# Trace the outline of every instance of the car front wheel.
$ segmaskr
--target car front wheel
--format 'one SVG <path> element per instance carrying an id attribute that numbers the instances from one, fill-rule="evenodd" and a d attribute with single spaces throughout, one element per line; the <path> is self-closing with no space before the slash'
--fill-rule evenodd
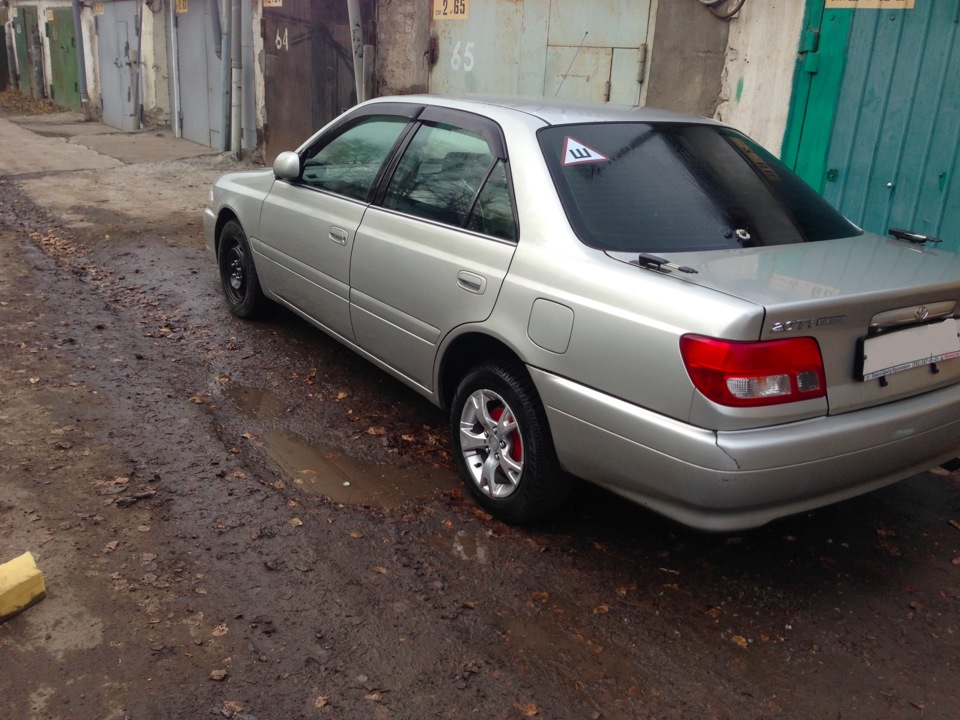
<path id="1" fill-rule="evenodd" d="M 223 290 L 231 310 L 236 315 L 242 318 L 251 318 L 261 315 L 266 308 L 267 302 L 263 294 L 246 236 L 238 222 L 231 220 L 226 223 L 221 232 L 218 251 L 218 262 Z"/>
<path id="2" fill-rule="evenodd" d="M 569 495 L 572 480 L 560 469 L 544 410 L 532 382 L 519 364 L 493 361 L 478 365 L 463 378 L 452 403 L 450 416 L 453 448 L 458 466 L 470 494 L 491 515 L 506 522 L 520 523 L 535 520 L 558 508 Z"/>

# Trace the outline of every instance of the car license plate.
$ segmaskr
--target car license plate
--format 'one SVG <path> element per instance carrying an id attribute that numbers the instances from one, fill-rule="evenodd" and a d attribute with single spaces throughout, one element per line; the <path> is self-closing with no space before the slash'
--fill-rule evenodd
<path id="1" fill-rule="evenodd" d="M 960 357 L 960 320 L 951 319 L 898 331 L 863 340 L 862 367 L 861 380 L 875 379 L 914 368 Z"/>

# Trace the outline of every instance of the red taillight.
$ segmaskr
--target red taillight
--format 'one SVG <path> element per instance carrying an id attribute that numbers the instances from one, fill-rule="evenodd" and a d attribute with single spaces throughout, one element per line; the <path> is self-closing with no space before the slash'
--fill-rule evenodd
<path id="1" fill-rule="evenodd" d="M 817 341 L 810 336 L 763 342 L 735 342 L 694 335 L 686 335 L 680 338 L 681 353 L 687 370 L 696 388 L 709 399 L 721 405 L 746 407 L 782 404 L 825 396 L 825 379 L 822 359 Z"/>

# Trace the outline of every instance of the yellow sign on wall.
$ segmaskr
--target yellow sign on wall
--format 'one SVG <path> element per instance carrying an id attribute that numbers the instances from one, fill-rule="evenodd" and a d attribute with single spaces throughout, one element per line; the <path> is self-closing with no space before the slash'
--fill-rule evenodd
<path id="1" fill-rule="evenodd" d="M 889 9 L 893 10 L 908 9 L 914 9 L 915 0 L 826 0 L 825 5 L 826 9 Z"/>
<path id="2" fill-rule="evenodd" d="M 272 7 L 282 7 L 283 3 L 283 0 L 263 0 L 263 8 Z"/>
<path id="3" fill-rule="evenodd" d="M 433 18 L 436 20 L 464 20 L 468 19 L 468 0 L 434 0 L 433 5 Z"/>
<path id="4" fill-rule="evenodd" d="M 104 14 L 105 10 L 104 2 L 95 2 L 93 7 L 95 16 L 101 16 Z"/>
<path id="5" fill-rule="evenodd" d="M 188 0 L 176 0 L 176 13 L 188 13 Z"/>

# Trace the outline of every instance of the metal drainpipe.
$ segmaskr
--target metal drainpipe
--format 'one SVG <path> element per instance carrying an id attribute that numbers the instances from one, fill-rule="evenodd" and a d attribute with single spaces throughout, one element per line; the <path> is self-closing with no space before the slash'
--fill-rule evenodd
<path id="1" fill-rule="evenodd" d="M 232 8 L 233 0 L 221 0 L 221 37 L 222 41 L 221 48 L 221 114 L 220 137 L 220 152 L 227 152 L 230 147 L 230 141 L 231 83 L 231 65 L 230 58 L 231 48 L 230 39 L 232 31 Z"/>
<path id="2" fill-rule="evenodd" d="M 90 109 L 90 100 L 88 92 L 85 63 L 85 48 L 83 40 L 81 16 L 81 10 L 79 0 L 73 0 L 72 5 L 78 67 L 79 85 L 82 112 L 85 120 L 91 120 Z"/>
<path id="3" fill-rule="evenodd" d="M 364 101 L 363 64 L 363 45 L 362 22 L 360 7 L 360 0 L 347 0 L 348 6 L 348 15 L 350 27 L 353 52 L 353 61 L 355 78 L 357 102 L 360 103 Z"/>
<path id="4" fill-rule="evenodd" d="M 242 54 L 241 31 L 242 24 L 241 11 L 241 0 L 233 0 L 231 47 L 231 74 L 232 78 L 231 97 L 231 151 L 239 158 L 241 153 L 242 113 Z"/>
<path id="5" fill-rule="evenodd" d="M 19 89 L 19 72 L 15 48 L 14 29 L 12 21 L 8 21 L 4 27 L 5 42 L 8 61 L 9 75 L 11 87 L 15 89 Z"/>
<path id="6" fill-rule="evenodd" d="M 173 78 L 173 126 L 175 137 L 182 138 L 181 106 L 181 93 L 179 74 L 179 60 L 178 27 L 174 5 L 174 2 L 168 2 L 169 16 L 169 25 L 171 37 L 171 71 Z"/>

